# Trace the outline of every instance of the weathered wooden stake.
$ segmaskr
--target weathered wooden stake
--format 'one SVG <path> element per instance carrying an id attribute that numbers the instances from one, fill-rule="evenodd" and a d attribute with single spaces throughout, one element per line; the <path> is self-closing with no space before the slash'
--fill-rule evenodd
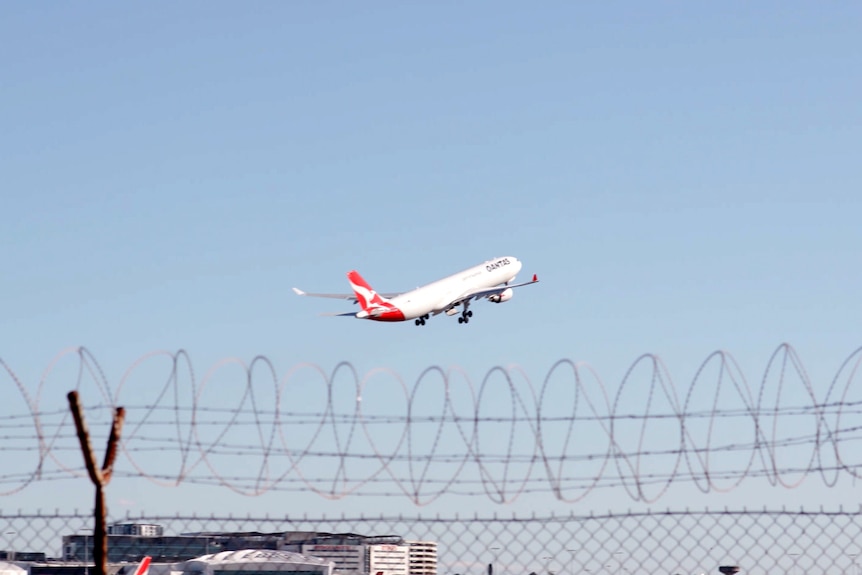
<path id="1" fill-rule="evenodd" d="M 94 453 L 90 444 L 89 434 L 77 391 L 70 391 L 67 396 L 74 420 L 86 467 L 90 478 L 96 488 L 93 537 L 94 545 L 93 554 L 95 575 L 107 575 L 107 554 L 106 509 L 104 497 L 104 489 L 110 481 L 113 471 L 113 466 L 125 416 L 125 410 L 121 407 L 116 408 L 103 464 L 101 468 L 97 467 Z"/>

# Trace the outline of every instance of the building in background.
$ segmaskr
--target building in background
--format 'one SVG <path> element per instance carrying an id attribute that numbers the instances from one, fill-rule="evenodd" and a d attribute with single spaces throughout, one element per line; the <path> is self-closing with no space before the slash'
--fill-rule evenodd
<path id="1" fill-rule="evenodd" d="M 437 542 L 421 541 L 405 542 L 402 537 L 394 535 L 368 536 L 350 533 L 331 533 L 308 531 L 292 531 L 272 533 L 248 532 L 197 532 L 171 536 L 165 535 L 163 526 L 154 524 L 119 523 L 108 527 L 108 562 L 116 564 L 139 561 L 145 556 L 151 556 L 154 564 L 180 563 L 206 556 L 218 557 L 230 562 L 237 558 L 220 553 L 255 550 L 262 551 L 282 551 L 332 562 L 334 572 L 342 575 L 437 575 Z M 92 563 L 93 534 L 63 536 L 63 562 L 88 565 Z"/>
<path id="2" fill-rule="evenodd" d="M 378 544 L 368 546 L 367 551 L 368 556 L 367 565 L 368 573 L 372 575 L 409 575 L 409 546 L 405 545 Z"/>
<path id="3" fill-rule="evenodd" d="M 6 550 L 4 551 L 0 551 L 0 560 L 5 562 L 12 561 L 24 562 L 43 561 L 47 558 L 45 552 L 23 551 L 10 551 Z"/>
<path id="4" fill-rule="evenodd" d="M 164 534 L 163 526 L 156 524 L 128 523 L 118 523 L 107 526 L 106 531 L 108 535 L 133 535 L 147 537 L 162 537 Z"/>
<path id="5" fill-rule="evenodd" d="M 206 536 L 153 536 L 118 534 L 108 534 L 108 562 L 113 563 L 136 562 L 149 555 L 154 562 L 177 562 L 223 550 L 219 540 Z M 62 536 L 62 561 L 91 564 L 93 560 L 93 534 L 76 535 Z"/>
<path id="6" fill-rule="evenodd" d="M 404 541 L 409 548 L 409 575 L 437 575 L 437 542 L 431 541 Z"/>
<path id="7" fill-rule="evenodd" d="M 360 544 L 340 544 L 318 543 L 301 544 L 301 554 L 322 558 L 333 562 L 335 566 L 335 571 L 341 575 L 360 575 L 366 573 L 366 557 L 365 546 Z"/>

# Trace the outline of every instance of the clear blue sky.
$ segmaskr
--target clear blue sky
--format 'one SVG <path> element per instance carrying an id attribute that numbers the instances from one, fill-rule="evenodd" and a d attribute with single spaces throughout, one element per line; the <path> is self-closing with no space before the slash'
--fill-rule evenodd
<path id="1" fill-rule="evenodd" d="M 706 355 L 719 347 L 732 351 L 755 386 L 773 349 L 784 340 L 794 344 L 822 394 L 843 359 L 861 343 L 862 160 L 862 7 L 855 3 L 484 3 L 187 2 L 139 5 L 22 3 L 6 6 L 0 19 L 0 153 L 2 286 L 0 290 L 0 354 L 33 393 L 52 356 L 68 346 L 86 345 L 114 383 L 135 359 L 154 349 L 188 349 L 200 374 L 222 357 L 268 355 L 282 372 L 306 360 L 329 370 L 344 359 L 364 372 L 385 365 L 412 381 L 427 365 L 461 365 L 477 380 L 493 365 L 519 363 L 538 382 L 560 357 L 590 361 L 613 390 L 631 362 L 643 352 L 660 353 L 681 390 Z M 346 291 L 345 272 L 357 267 L 379 291 L 402 291 L 498 255 L 515 255 L 542 280 L 502 306 L 478 305 L 469 327 L 440 316 L 420 330 L 411 324 L 385 325 L 317 315 L 350 309 L 344 302 L 297 298 L 289 290 Z M 66 383 L 59 380 L 43 408 L 62 406 Z M 18 400 L 2 409 L 17 415 L 27 410 Z"/>

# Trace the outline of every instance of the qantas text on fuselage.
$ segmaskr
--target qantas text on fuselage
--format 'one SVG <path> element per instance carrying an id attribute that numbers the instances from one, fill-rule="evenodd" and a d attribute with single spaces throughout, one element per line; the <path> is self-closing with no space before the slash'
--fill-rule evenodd
<path id="1" fill-rule="evenodd" d="M 431 316 L 440 314 L 455 315 L 460 311 L 459 323 L 468 323 L 473 314 L 469 307 L 473 300 L 486 299 L 495 303 L 501 303 L 513 298 L 513 289 L 539 282 L 535 274 L 530 281 L 516 284 L 512 283 L 523 266 L 517 258 L 509 256 L 493 259 L 404 293 L 377 293 L 355 269 L 346 274 L 353 290 L 353 294 L 321 293 L 312 293 L 293 288 L 298 295 L 349 300 L 360 305 L 361 310 L 357 312 L 334 314 L 372 320 L 393 322 L 414 320 L 416 325 L 423 325 Z"/>

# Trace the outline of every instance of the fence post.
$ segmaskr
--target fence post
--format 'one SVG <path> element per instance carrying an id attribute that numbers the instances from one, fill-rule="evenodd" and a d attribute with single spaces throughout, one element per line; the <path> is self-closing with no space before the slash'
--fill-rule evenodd
<path id="1" fill-rule="evenodd" d="M 71 391 L 67 395 L 88 474 L 96 489 L 94 512 L 93 547 L 94 568 L 96 575 L 107 575 L 107 553 L 106 510 L 104 494 L 104 489 L 111 480 L 118 444 L 124 420 L 125 410 L 121 407 L 116 408 L 103 464 L 101 468 L 97 467 L 94 454 L 90 442 L 89 433 L 80 402 L 79 396 L 76 391 Z"/>

